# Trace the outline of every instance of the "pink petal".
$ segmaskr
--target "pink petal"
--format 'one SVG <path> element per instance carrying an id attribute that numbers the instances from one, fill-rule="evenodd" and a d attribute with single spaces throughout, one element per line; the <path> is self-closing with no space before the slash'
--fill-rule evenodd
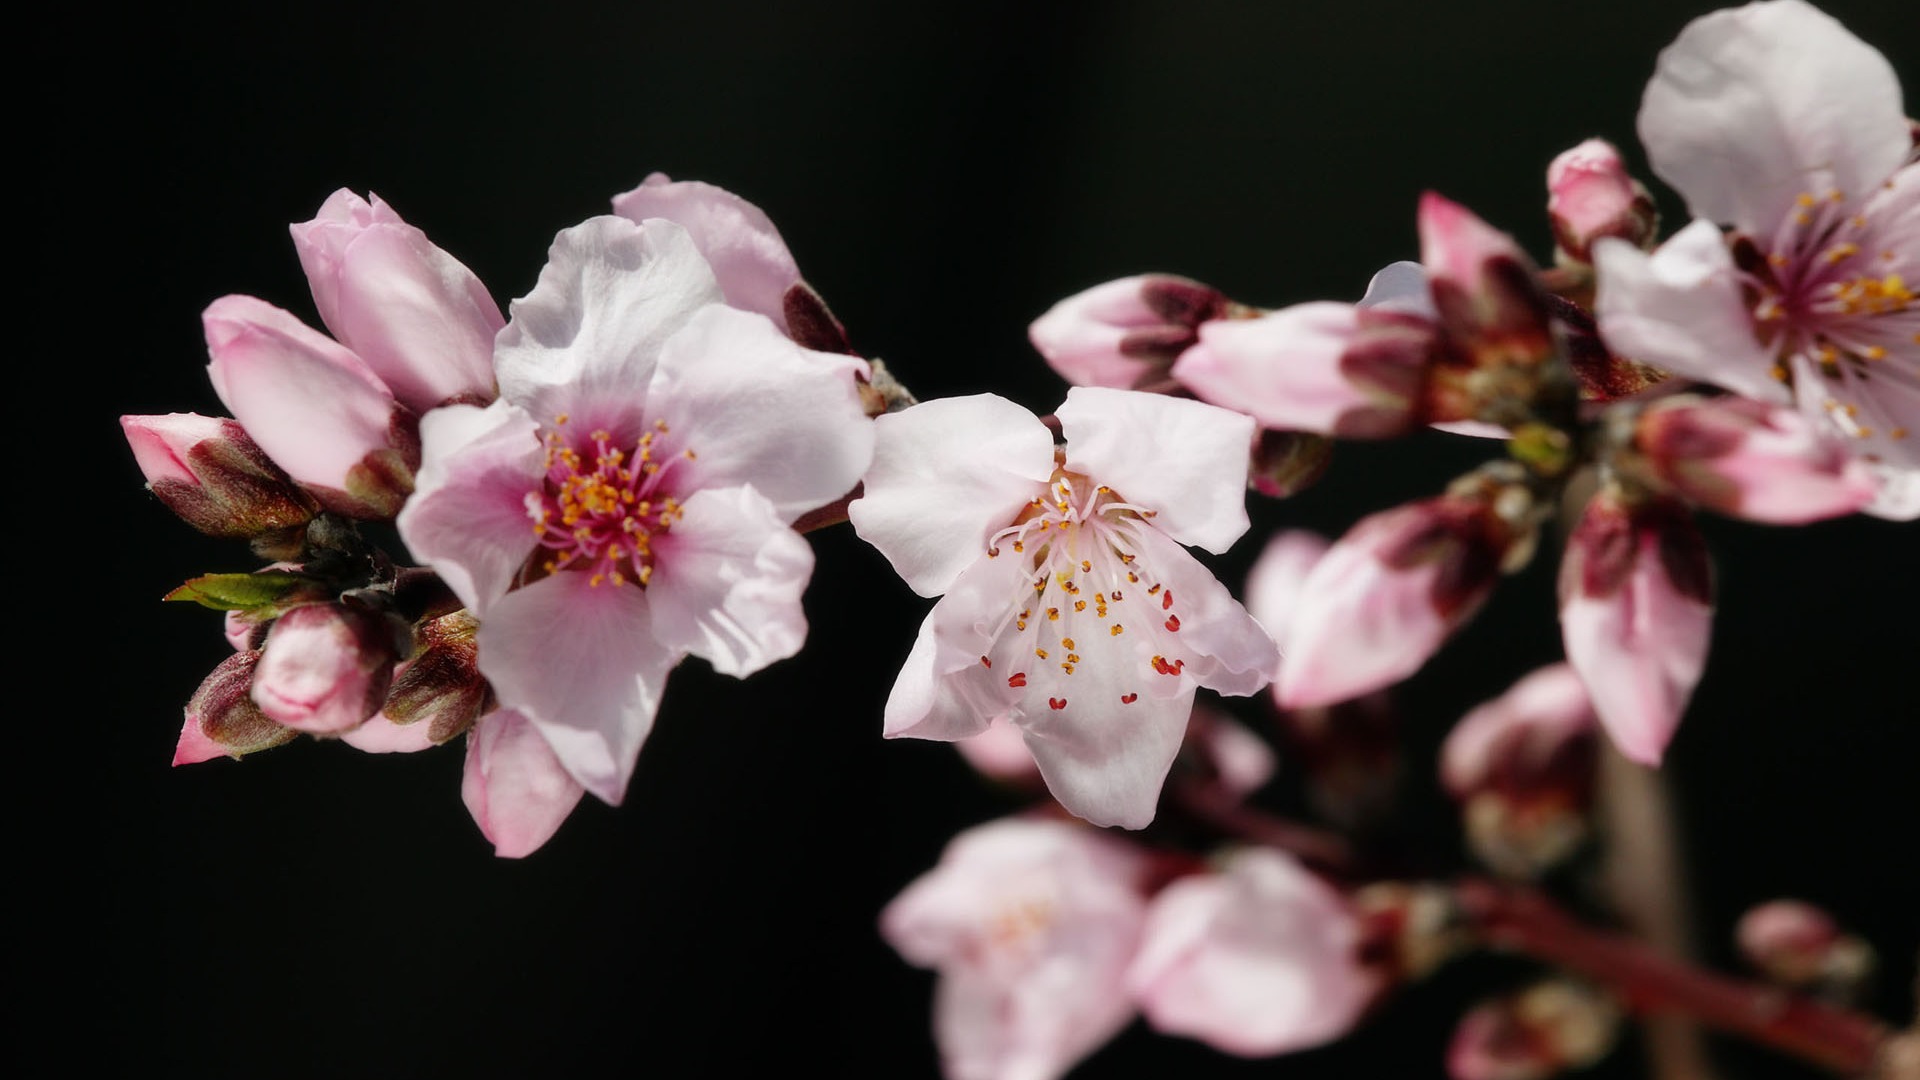
<path id="1" fill-rule="evenodd" d="M 1249 447 L 1256 428 L 1249 417 L 1202 403 L 1160 395 L 1095 387 L 1073 387 L 1057 412 L 1067 444 L 1067 468 L 1096 478 L 1131 503 L 1156 512 L 1153 524 L 1177 541 L 1223 553 L 1249 526 L 1245 507 Z"/>
<path id="2" fill-rule="evenodd" d="M 581 799 L 584 790 L 561 763 L 537 727 L 520 714 L 502 708 L 482 718 L 468 734 L 461 792 L 465 805 L 499 857 L 516 859 L 531 854 L 551 838 Z"/>
<path id="3" fill-rule="evenodd" d="M 1442 748 L 1440 772 L 1444 787 L 1457 799 L 1486 784 L 1490 773 L 1498 764 L 1496 756 L 1517 738 L 1549 749 L 1560 740 L 1591 729 L 1597 719 L 1585 684 L 1570 664 L 1551 664 L 1529 673 L 1498 697 L 1473 709 L 1449 731 Z"/>
<path id="4" fill-rule="evenodd" d="M 948 741 L 973 738 L 986 730 L 989 719 L 1005 713 L 984 712 L 969 682 L 949 677 L 978 663 L 961 653 L 955 660 L 951 649 L 944 670 L 938 659 L 941 652 L 935 629 L 936 619 L 942 616 L 938 604 L 923 621 L 910 652 L 896 678 L 883 711 L 883 735 L 888 738 L 909 737 Z M 981 635 L 981 656 L 992 648 L 992 640 Z M 1020 754 L 1031 761 L 1022 741 Z"/>
<path id="5" fill-rule="evenodd" d="M 1920 470 L 1881 463 L 1870 466 L 1875 478 L 1877 488 L 1874 500 L 1863 509 L 1865 513 L 1888 520 L 1909 521 L 1920 519 Z"/>
<path id="6" fill-rule="evenodd" d="M 501 395 L 548 427 L 566 415 L 577 430 L 607 429 L 614 445 L 629 445 L 639 436 L 646 395 L 662 346 L 699 309 L 721 299 L 711 271 L 684 228 L 659 219 L 643 228 L 621 218 L 603 215 L 558 233 L 534 290 L 510 304 L 510 322 L 497 339 L 494 357 Z"/>
<path id="7" fill-rule="evenodd" d="M 1851 456 L 1843 445 L 1792 408 L 1735 398 L 1702 401 L 1685 396 L 1656 404 L 1641 415 L 1635 439 L 1660 477 L 1689 499 L 1723 513 L 1757 521 L 1781 524 L 1800 524 L 1855 512 L 1873 501 L 1879 486 L 1866 463 Z"/>
<path id="8" fill-rule="evenodd" d="M 1072 384 L 1130 389 L 1161 378 L 1172 359 L 1194 340 L 1196 326 L 1221 316 L 1227 304 L 1224 296 L 1207 285 L 1171 275 L 1154 274 L 1128 277 L 1100 284 L 1058 302 L 1029 326 L 1029 340 L 1054 370 Z"/>
<path id="9" fill-rule="evenodd" d="M 378 713 L 360 725 L 341 734 L 340 741 L 366 753 L 412 753 L 422 751 L 437 745 L 431 737 L 432 723 L 418 722 L 404 725 L 395 723 L 383 713 Z"/>
<path id="10" fill-rule="evenodd" d="M 1340 896 L 1283 852 L 1250 847 L 1237 854 L 1224 873 L 1182 878 L 1167 887 L 1153 900 L 1139 951 L 1128 973 L 1128 984 L 1148 1021 L 1161 1032 L 1195 1037 L 1218 1049 L 1243 1056 L 1265 1056 L 1316 1046 L 1346 1034 L 1359 1021 L 1377 992 L 1377 981 L 1358 964 L 1359 925 Z"/>
<path id="11" fill-rule="evenodd" d="M 1618 237 L 1640 246 L 1649 246 L 1659 223 L 1653 200 L 1644 187 L 1628 173 L 1619 152 L 1612 144 L 1598 138 L 1587 140 L 1555 157 L 1548 167 L 1549 213 L 1560 252 L 1576 261 L 1589 261 L 1591 244 L 1602 236 Z"/>
<path id="12" fill-rule="evenodd" d="M 543 464 L 538 426 L 523 411 L 500 400 L 484 409 L 468 406 L 447 406 L 429 413 L 421 421 L 423 456 L 414 494 L 398 515 L 397 527 L 414 558 L 432 567 L 468 608 L 483 618 L 492 603 L 504 595 L 536 544 L 526 496 L 541 489 Z"/>
<path id="13" fill-rule="evenodd" d="M 1119 664 L 1090 662 L 1072 679 L 1047 684 L 1058 689 L 1068 705 L 1056 714 L 1051 709 L 1014 715 L 1051 794 L 1065 809 L 1095 825 L 1139 829 L 1152 822 L 1167 773 L 1182 744 L 1192 706 L 1192 689 L 1170 697 L 1136 693 L 1133 702 L 1122 705 L 1123 691 L 1135 684 L 1099 678 L 1100 674 L 1116 673 Z M 1084 643 L 1090 661 L 1099 660 Z"/>
<path id="14" fill-rule="evenodd" d="M 1616 354 L 1692 379 L 1715 384 L 1756 399 L 1783 402 L 1789 399 L 1785 386 L 1772 376 L 1773 358 L 1757 343 L 1751 313 L 1742 297 L 1740 279 L 1719 229 L 1704 219 L 1685 227 L 1650 255 L 1627 241 L 1603 237 L 1591 249 L 1597 274 L 1595 313 L 1605 345 Z"/>
<path id="15" fill-rule="evenodd" d="M 1712 614 L 1705 547 L 1685 510 L 1665 503 L 1629 509 L 1603 493 L 1590 502 L 1570 539 L 1560 573 L 1560 619 L 1567 658 L 1587 686 L 1601 722 L 1625 757 L 1644 764 L 1657 766 L 1703 671 L 1711 636 Z"/>
<path id="16" fill-rule="evenodd" d="M 496 303 L 469 268 L 433 244 L 376 197 L 371 207 L 341 188 L 330 197 L 314 220 L 290 228 L 323 321 L 340 341 L 354 349 L 408 407 L 421 413 L 459 395 L 485 401 L 493 396 L 492 341 L 505 322 Z"/>
<path id="17" fill-rule="evenodd" d="M 1274 533 L 1249 571 L 1245 589 L 1246 608 L 1273 639 L 1282 654 L 1286 652 L 1287 635 L 1307 576 L 1331 545 L 1326 538 L 1309 530 L 1291 529 Z"/>
<path id="18" fill-rule="evenodd" d="M 1163 654 L 1186 658 L 1184 673 L 1200 686 L 1226 696 L 1249 696 L 1267 685 L 1281 660 L 1275 642 L 1207 567 L 1157 529 L 1145 528 L 1136 531 L 1139 559 L 1148 565 L 1164 587 L 1177 595 L 1180 618 L 1175 631 L 1162 622 L 1153 633 Z"/>
<path id="19" fill-rule="evenodd" d="M 1041 485 L 1053 474 L 1052 434 L 1026 409 L 994 394 L 933 400 L 874 419 L 874 462 L 866 477 L 862 497 L 851 502 L 848 513 L 856 534 L 881 552 L 908 586 L 923 597 L 944 593 L 965 568 L 983 556 L 989 537 L 1010 523 L 1028 501 L 1042 494 Z"/>
<path id="20" fill-rule="evenodd" d="M 650 218 L 664 218 L 684 228 L 713 271 L 727 305 L 770 317 L 783 334 L 788 330 L 784 309 L 784 296 L 801 278 L 796 262 L 770 219 L 757 206 L 724 189 L 698 181 L 672 181 L 663 173 L 651 173 L 640 186 L 611 200 L 616 214 L 639 224 Z"/>
<path id="21" fill-rule="evenodd" d="M 190 712 L 186 715 L 171 763 L 176 766 L 195 764 L 228 755 L 227 749 L 204 733 L 198 716 Z"/>
<path id="22" fill-rule="evenodd" d="M 854 379 L 869 370 L 862 360 L 805 350 L 779 334 L 765 319 L 717 304 L 696 312 L 664 346 L 649 396 L 649 415 L 667 423 L 671 431 L 685 434 L 684 450 L 694 451 L 688 460 L 675 462 L 675 485 L 682 490 L 750 484 L 772 502 L 783 523 L 847 494 L 867 471 L 873 455 L 874 430 L 860 403 Z"/>
<path id="23" fill-rule="evenodd" d="M 346 491 L 350 473 L 369 455 L 393 447 L 394 398 L 378 377 L 351 351 L 302 324 L 290 314 L 255 298 L 235 295 L 215 300 L 202 315 L 210 356 L 209 374 L 218 396 L 270 458 L 298 482 Z"/>
<path id="24" fill-rule="evenodd" d="M 621 802 L 641 747 L 652 725 L 668 674 L 681 657 L 653 641 L 647 597 L 637 586 L 590 585 L 590 574 L 561 572 L 509 593 L 493 605 L 478 630 L 479 664 L 504 708 L 515 709 L 538 727 L 567 771 L 589 791 L 611 805 Z"/>
<path id="25" fill-rule="evenodd" d="M 954 746 L 975 770 L 995 780 L 1017 784 L 1041 781 L 1040 773 L 1020 730 L 1003 717 L 994 717 L 986 729 L 978 734 L 954 741 Z"/>
<path id="26" fill-rule="evenodd" d="M 683 505 L 683 515 L 651 543 L 657 562 L 647 590 L 655 639 L 670 652 L 694 654 L 705 659 L 720 673 L 741 678 L 798 652 L 806 638 L 807 620 L 800 602 L 814 564 L 813 551 L 802 537 L 787 527 L 768 500 L 752 487 L 696 491 Z"/>
<path id="27" fill-rule="evenodd" d="M 1896 74 L 1885 58 L 1824 13 L 1799 0 L 1777 0 L 1716 11 L 1693 20 L 1661 54 L 1639 110 L 1638 129 L 1654 172 L 1681 193 L 1693 215 L 1765 236 L 1787 218 L 1798 194 L 1823 197 L 1836 188 L 1848 199 L 1863 199 L 1902 164 L 1912 146 Z"/>

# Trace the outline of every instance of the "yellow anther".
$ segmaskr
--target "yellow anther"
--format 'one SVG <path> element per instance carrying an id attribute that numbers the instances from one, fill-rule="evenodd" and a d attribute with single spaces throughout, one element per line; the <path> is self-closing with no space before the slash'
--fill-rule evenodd
<path id="1" fill-rule="evenodd" d="M 1120 636 L 1123 632 L 1123 624 L 1115 623 L 1110 626 L 1110 636 Z"/>
<path id="2" fill-rule="evenodd" d="M 1076 647 L 1074 641 L 1070 638 L 1062 638 L 1062 645 L 1066 648 L 1070 650 L 1074 649 Z"/>

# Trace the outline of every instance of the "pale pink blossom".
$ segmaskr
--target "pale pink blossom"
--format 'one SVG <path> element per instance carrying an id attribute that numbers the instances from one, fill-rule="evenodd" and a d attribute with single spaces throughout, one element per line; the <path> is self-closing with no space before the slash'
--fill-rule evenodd
<path id="1" fill-rule="evenodd" d="M 1161 1032 L 1197 1038 L 1220 1050 L 1243 1056 L 1273 1055 L 1324 1044 L 1353 1029 L 1381 989 L 1379 977 L 1360 963 L 1360 922 L 1344 897 L 1285 853 L 1263 847 L 1236 851 L 1221 872 L 1178 878 L 1153 898 L 1139 950 L 1128 972 L 1127 983 L 1144 1017 Z"/>
<path id="2" fill-rule="evenodd" d="M 1287 653 L 1289 633 L 1302 588 L 1312 570 L 1332 544 L 1324 536 L 1306 529 L 1283 529 L 1271 536 L 1248 572 L 1245 588 L 1245 604 L 1248 611 L 1272 637 L 1282 657 Z"/>
<path id="3" fill-rule="evenodd" d="M 1603 727 L 1626 758 L 1648 765 L 1658 765 L 1704 668 L 1711 637 L 1712 615 L 1710 568 L 1704 542 L 1685 507 L 1670 499 L 1627 500 L 1605 489 L 1589 501 L 1568 541 L 1559 576 L 1560 621 L 1567 659 L 1584 681 Z"/>
<path id="4" fill-rule="evenodd" d="M 452 405 L 426 415 L 418 491 L 398 519 L 401 535 L 415 556 L 436 570 L 478 620 L 478 664 L 501 704 L 537 728 L 572 777 L 610 804 L 621 800 L 671 669 L 687 654 L 701 656 L 722 673 L 742 677 L 798 650 L 807 630 L 800 598 L 812 569 L 812 549 L 790 526 L 801 514 L 847 494 L 870 461 L 873 436 L 854 387 L 866 364 L 799 348 L 764 317 L 725 306 L 712 272 L 684 228 L 657 218 L 640 225 L 608 215 L 559 233 L 534 291 L 514 303 L 494 358 L 502 398 L 486 408 Z"/>
<path id="5" fill-rule="evenodd" d="M 396 401 L 390 389 L 353 351 L 310 328 L 288 312 L 253 297 L 231 295 L 212 302 L 202 316 L 210 358 L 209 376 L 218 397 L 268 457 L 330 510 L 353 517 L 378 518 L 394 515 L 410 493 L 419 456 L 413 413 Z"/>
<path id="6" fill-rule="evenodd" d="M 1417 671 L 1482 604 L 1497 579 L 1503 557 L 1514 540 L 1513 530 L 1487 498 L 1448 494 L 1380 512 L 1363 519 L 1321 556 L 1301 583 L 1288 626 L 1274 695 L 1282 708 L 1299 709 L 1343 702 L 1389 685 Z"/>
<path id="7" fill-rule="evenodd" d="M 494 337 L 504 324 L 500 309 L 474 273 L 405 221 L 376 194 L 369 201 L 344 188 L 331 194 L 313 219 L 289 228 L 322 322 L 339 342 L 352 349 L 406 407 L 418 414 L 449 401 L 484 403 L 494 394 L 492 355 Z"/>
<path id="8" fill-rule="evenodd" d="M 355 728 L 376 714 L 387 695 L 399 649 L 390 617 L 347 602 L 297 606 L 276 619 L 267 633 L 250 691 L 254 701 L 265 715 L 280 724 L 309 733 L 333 735 Z"/>
<path id="9" fill-rule="evenodd" d="M 712 270 L 723 298 L 730 306 L 768 316 L 783 333 L 790 332 L 786 305 L 788 292 L 802 281 L 797 264 L 774 223 L 758 206 L 725 189 L 701 181 L 673 181 L 664 173 L 654 172 L 637 187 L 612 199 L 614 213 L 639 224 L 651 218 L 667 219 L 684 228 Z"/>
<path id="10" fill-rule="evenodd" d="M 422 751 L 438 745 L 431 736 L 431 725 L 422 723 L 399 724 L 382 712 L 376 714 L 357 726 L 340 733 L 340 741 L 366 753 L 412 753 Z"/>
<path id="11" fill-rule="evenodd" d="M 1197 339 L 1200 326 L 1226 317 L 1232 304 L 1216 288 L 1170 274 L 1145 274 L 1102 283 L 1060 301 L 1029 325 L 1029 340 L 1054 371 L 1072 384 L 1127 389 L 1146 388 L 1166 382 L 1169 365 Z"/>
<path id="12" fill-rule="evenodd" d="M 518 712 L 502 708 L 484 717 L 467 733 L 467 749 L 461 789 L 463 801 L 485 837 L 493 844 L 498 857 L 517 858 L 530 854 L 550 839 L 582 798 L 585 790 L 560 760 L 538 728 Z"/>
<path id="13" fill-rule="evenodd" d="M 1653 404 L 1640 415 L 1634 433 L 1634 445 L 1661 483 L 1696 503 L 1724 514 L 1767 523 L 1798 524 L 1860 511 L 1874 500 L 1880 488 L 1871 469 L 1827 430 L 1789 407 L 1736 397 L 1707 399 L 1681 394 Z"/>
<path id="14" fill-rule="evenodd" d="M 1562 262 L 1588 263 L 1593 242 L 1602 237 L 1616 237 L 1639 246 L 1651 246 L 1658 227 L 1657 208 L 1645 186 L 1629 174 L 1617 149 L 1606 140 L 1594 138 L 1585 141 L 1556 156 L 1547 169 L 1548 211 L 1557 244 L 1556 254 Z"/>
<path id="15" fill-rule="evenodd" d="M 1793 402 L 1810 418 L 1841 437 L 1881 475 L 1881 494 L 1868 512 L 1906 520 L 1920 513 L 1920 315 L 1910 283 L 1920 277 L 1920 165 L 1911 161 L 1912 141 L 1897 77 L 1885 58 L 1828 16 L 1800 0 L 1767 0 L 1700 16 L 1662 53 L 1642 101 L 1637 125 L 1653 171 L 1680 192 L 1696 219 L 1649 256 L 1624 240 L 1601 240 L 1593 249 L 1599 276 L 1596 309 L 1601 332 L 1615 352 L 1764 401 Z"/>
<path id="16" fill-rule="evenodd" d="M 878 418 L 874 466 L 848 512 L 854 527 L 921 596 L 943 596 L 924 622 L 886 705 L 884 734 L 951 741 L 978 734 L 1002 714 L 1020 728 L 1056 800 L 1087 821 L 1137 828 L 1152 820 L 1162 783 L 1182 741 L 1197 686 L 1243 696 L 1265 685 L 1276 659 L 1272 641 L 1183 543 L 1223 552 L 1249 526 L 1244 506 L 1251 419 L 1195 401 L 1107 388 L 1075 387 L 1057 412 L 1067 445 L 1057 455 L 1049 429 L 1023 407 L 993 395 L 935 400 Z"/>
<path id="17" fill-rule="evenodd" d="M 255 444 L 238 421 L 183 412 L 158 416 L 122 415 L 120 424 L 151 492 L 187 523 L 206 534 L 229 537 L 249 537 L 306 523 L 315 513 L 313 501 Z"/>
<path id="18" fill-rule="evenodd" d="M 938 971 L 933 1008 L 934 1034 L 947 1080 L 1055 1080 L 1125 1027 L 1136 1014 L 1124 984 L 1145 915 L 1146 860 L 1137 849 L 1081 826 L 1055 820 L 1008 818 L 969 829 L 949 842 L 937 866 L 919 877 L 887 905 L 880 917 L 881 934 L 908 962 Z"/>

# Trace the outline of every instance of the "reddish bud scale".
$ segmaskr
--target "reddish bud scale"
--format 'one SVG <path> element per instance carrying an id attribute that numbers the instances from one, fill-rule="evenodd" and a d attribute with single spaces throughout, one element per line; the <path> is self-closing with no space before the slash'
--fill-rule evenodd
<path id="1" fill-rule="evenodd" d="M 1641 534 L 1652 533 L 1657 541 L 1657 552 L 1665 575 L 1679 595 L 1703 604 L 1711 601 L 1711 569 L 1707 546 L 1686 506 L 1673 498 L 1655 498 L 1632 504 L 1615 499 L 1596 499 L 1590 504 L 1569 539 L 1569 546 L 1581 550 L 1578 586 L 1585 597 L 1606 598 L 1620 589 L 1634 568 L 1639 552 Z"/>
<path id="2" fill-rule="evenodd" d="M 1440 564 L 1432 586 L 1433 608 L 1449 620 L 1478 605 L 1499 572 L 1503 555 L 1512 539 L 1511 529 L 1481 500 L 1443 496 L 1410 506 L 1421 511 L 1402 515 L 1397 523 L 1403 531 L 1399 536 L 1380 541 L 1381 563 L 1396 570 L 1410 570 L 1422 563 L 1438 560 Z"/>
<path id="3" fill-rule="evenodd" d="M 202 682 L 187 703 L 185 711 L 188 722 L 197 724 L 201 732 L 229 754 L 236 757 L 277 746 L 293 739 L 298 733 L 269 719 L 252 700 L 249 692 L 254 672 L 261 657 L 259 649 L 235 652 L 216 666 Z"/>

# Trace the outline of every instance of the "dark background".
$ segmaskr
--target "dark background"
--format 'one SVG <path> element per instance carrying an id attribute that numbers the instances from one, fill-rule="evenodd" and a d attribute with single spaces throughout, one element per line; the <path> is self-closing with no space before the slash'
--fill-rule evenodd
<path id="1" fill-rule="evenodd" d="M 460 747 L 399 758 L 304 741 L 247 760 L 168 769 L 185 699 L 226 649 L 214 613 L 157 599 L 187 576 L 254 565 L 240 546 L 199 537 L 148 498 L 114 420 L 120 413 L 220 412 L 206 381 L 198 312 L 217 295 L 249 292 L 314 319 L 287 230 L 339 186 L 376 191 L 479 274 L 503 305 L 532 286 L 552 236 L 657 170 L 726 186 L 763 206 L 864 352 L 884 358 L 922 398 L 993 390 L 1046 413 L 1065 389 L 1026 346 L 1025 324 L 1061 296 L 1128 272 L 1185 272 L 1258 305 L 1357 296 L 1379 264 L 1416 255 L 1414 204 L 1423 187 L 1448 194 L 1547 255 L 1542 170 L 1555 153 L 1592 134 L 1613 138 L 1639 167 L 1632 119 L 1657 49 L 1710 3 L 995 3 L 784 5 L 712 1 L 520 8 L 262 4 L 128 12 L 79 5 L 30 30 L 25 49 L 47 72 L 16 90 L 29 239 L 13 252 L 30 285 L 13 312 L 31 329 L 14 390 L 33 418 L 14 475 L 18 613 L 16 832 L 28 865 L 14 877 L 22 1065 L 207 1076 L 731 1075 L 819 1063 L 828 1075 L 931 1077 L 930 975 L 901 963 L 874 932 L 875 914 L 957 831 L 1011 808 L 942 744 L 880 740 L 879 708 L 925 608 L 846 527 L 819 533 L 808 651 L 741 684 L 689 662 L 676 673 L 623 808 L 586 801 L 545 850 L 521 862 L 495 860 L 459 801 Z M 1783 893 L 1821 901 L 1883 948 L 1877 1012 L 1910 1017 L 1920 891 L 1914 868 L 1920 750 L 1911 614 L 1920 604 L 1914 529 L 1861 518 L 1790 530 L 1708 520 L 1723 592 L 1712 660 L 1670 756 L 1702 949 L 1728 966 L 1727 928 L 1748 904 Z M 1525 965 L 1475 960 L 1401 995 L 1376 1023 L 1329 1049 L 1247 1063 L 1135 1026 L 1076 1075 L 1436 1076 L 1453 1020 L 1473 996 L 1525 975 Z M 1557 653 L 1549 555 L 1513 580 L 1427 670 L 1397 691 L 1418 763 L 1458 715 Z M 1255 505 L 1255 532 L 1215 565 L 1236 583 L 1271 528 L 1343 529 L 1361 514 L 1430 492 L 1492 448 L 1441 437 L 1340 450 L 1328 480 L 1293 501 Z M 1826 7 L 1918 78 L 1920 46 L 1901 4 L 1856 0 Z M 1811 1076 L 1774 1055 L 1722 1046 L 1730 1076 Z M 1453 840 L 1422 766 L 1410 797 L 1442 853 Z M 1592 1075 L 1641 1075 L 1631 1042 Z M 1251 723 L 1268 723 L 1263 697 L 1232 704 Z"/>

